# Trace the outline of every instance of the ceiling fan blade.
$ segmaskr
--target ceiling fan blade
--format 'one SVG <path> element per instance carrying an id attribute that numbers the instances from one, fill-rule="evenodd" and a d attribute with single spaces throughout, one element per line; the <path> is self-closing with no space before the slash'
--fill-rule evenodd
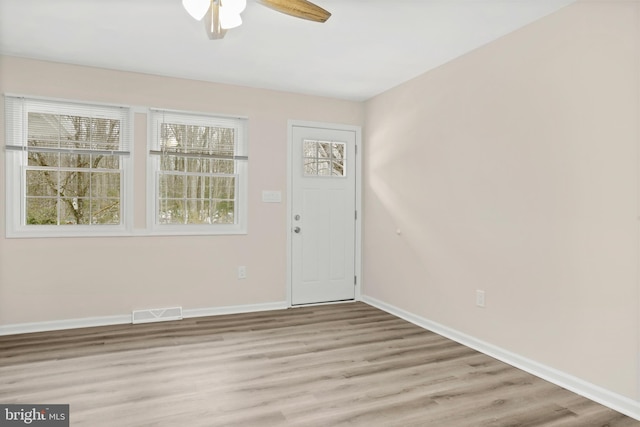
<path id="1" fill-rule="evenodd" d="M 285 14 L 304 19 L 317 22 L 325 22 L 331 15 L 331 13 L 320 7 L 306 0 L 257 0 L 262 4 L 270 8 Z"/>

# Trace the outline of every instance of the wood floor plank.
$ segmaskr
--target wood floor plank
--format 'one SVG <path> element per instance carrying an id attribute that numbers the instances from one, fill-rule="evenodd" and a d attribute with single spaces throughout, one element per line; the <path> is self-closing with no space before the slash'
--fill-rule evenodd
<path id="1" fill-rule="evenodd" d="M 565 427 L 640 427 L 640 422 L 363 303 L 305 307 L 286 310 L 186 319 L 181 321 L 134 325 L 122 325 L 0 337 L 0 401 L 4 403 L 70 403 L 72 426 L 100 427 L 105 426 L 323 426 L 517 427 L 534 426 Z"/>

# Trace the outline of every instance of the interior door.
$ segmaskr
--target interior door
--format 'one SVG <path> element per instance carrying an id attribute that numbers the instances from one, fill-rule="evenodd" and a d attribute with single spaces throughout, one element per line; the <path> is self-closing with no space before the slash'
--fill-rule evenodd
<path id="1" fill-rule="evenodd" d="M 355 298 L 356 176 L 355 147 L 356 131 L 299 126 L 292 126 L 292 192 L 291 293 L 292 305 L 350 300 Z"/>

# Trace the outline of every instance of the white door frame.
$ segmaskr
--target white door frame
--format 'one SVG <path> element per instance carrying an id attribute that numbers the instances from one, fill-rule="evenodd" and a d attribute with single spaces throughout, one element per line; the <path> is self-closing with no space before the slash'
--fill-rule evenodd
<path id="1" fill-rule="evenodd" d="M 287 270 L 286 275 L 287 279 L 286 283 L 287 305 L 292 308 L 292 251 L 293 181 L 292 164 L 293 160 L 293 127 L 307 127 L 325 129 L 348 131 L 353 131 L 355 135 L 356 164 L 355 203 L 357 214 L 355 229 L 355 273 L 357 278 L 355 287 L 354 300 L 357 301 L 361 300 L 362 266 L 362 240 L 361 236 L 362 226 L 362 205 L 361 201 L 362 183 L 362 167 L 361 126 L 294 120 L 289 120 L 287 126 L 287 137 L 288 141 L 287 154 Z"/>

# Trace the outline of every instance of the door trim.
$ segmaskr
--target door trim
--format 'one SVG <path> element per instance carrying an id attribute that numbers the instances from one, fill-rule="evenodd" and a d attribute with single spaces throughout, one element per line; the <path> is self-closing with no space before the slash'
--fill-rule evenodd
<path id="1" fill-rule="evenodd" d="M 355 225 L 355 261 L 354 270 L 357 277 L 357 281 L 355 286 L 354 301 L 361 301 L 362 267 L 362 240 L 361 236 L 362 228 L 362 200 L 361 196 L 362 188 L 362 152 L 361 135 L 362 131 L 360 126 L 318 122 L 294 120 L 288 120 L 287 129 L 287 231 L 286 295 L 288 307 L 292 307 L 292 223 L 293 207 L 292 203 L 293 197 L 293 175 L 292 171 L 293 163 L 293 127 L 301 127 L 349 131 L 355 132 L 355 144 L 356 148 L 355 205 L 358 214 Z"/>

